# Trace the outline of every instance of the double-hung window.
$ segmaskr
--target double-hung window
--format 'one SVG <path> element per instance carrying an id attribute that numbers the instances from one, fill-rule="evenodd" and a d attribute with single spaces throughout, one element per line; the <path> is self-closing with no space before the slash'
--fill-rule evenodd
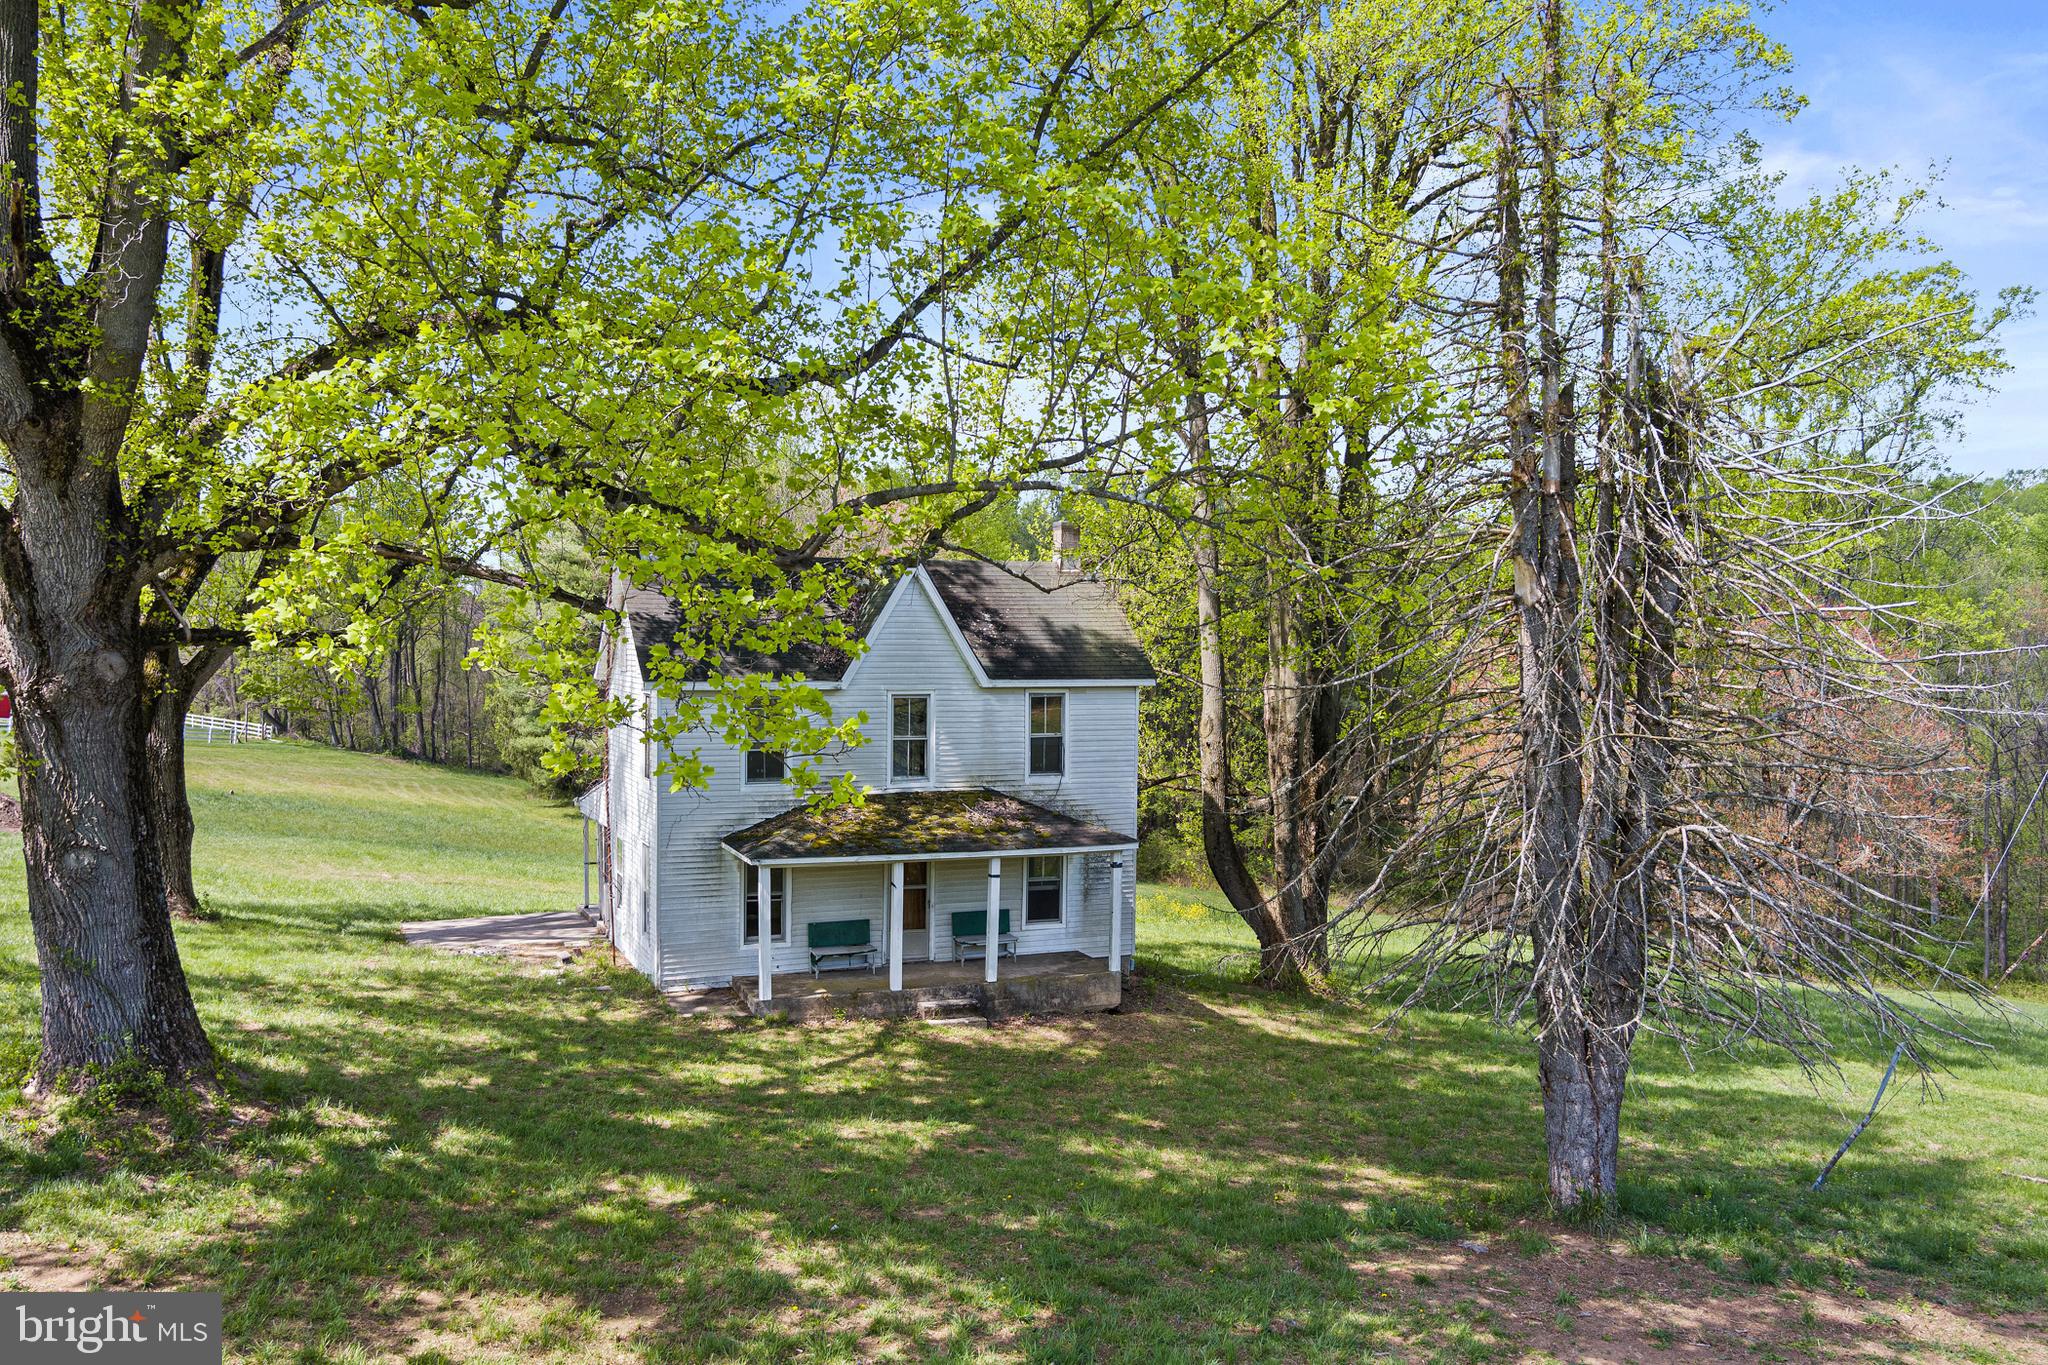
<path id="1" fill-rule="evenodd" d="M 929 780 L 930 705 L 928 695 L 897 696 L 892 699 L 890 729 L 891 777 L 893 781 L 916 782 Z"/>
<path id="2" fill-rule="evenodd" d="M 1062 900 L 1064 859 L 1057 856 L 1034 856 L 1026 859 L 1025 918 L 1026 924 L 1057 923 L 1063 919 Z"/>
<path id="3" fill-rule="evenodd" d="M 745 782 L 750 783 L 771 783 L 786 780 L 786 756 L 780 752 L 764 750 L 749 750 L 746 755 L 745 766 Z"/>
<path id="4" fill-rule="evenodd" d="M 1030 694 L 1028 736 L 1028 774 L 1033 777 L 1058 776 L 1064 774 L 1064 693 Z"/>
<path id="5" fill-rule="evenodd" d="M 757 944 L 759 919 L 759 870 L 742 864 L 743 894 L 743 943 Z M 771 941 L 787 941 L 786 908 L 786 869 L 778 867 L 770 869 Z"/>

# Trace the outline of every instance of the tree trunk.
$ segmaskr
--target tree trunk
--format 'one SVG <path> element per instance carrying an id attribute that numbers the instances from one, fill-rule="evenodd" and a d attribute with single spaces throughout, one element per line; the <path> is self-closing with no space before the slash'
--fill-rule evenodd
<path id="1" fill-rule="evenodd" d="M 1581 876 L 1581 853 L 1585 852 L 1580 587 L 1575 416 L 1557 317 L 1564 196 L 1557 163 L 1561 124 L 1562 15 L 1559 0 L 1543 6 L 1544 63 L 1539 106 L 1536 342 L 1532 367 L 1525 245 L 1521 221 L 1520 102 L 1511 90 L 1501 95 L 1498 209 L 1500 217 L 1499 314 L 1512 525 L 1511 549 L 1519 649 L 1521 845 L 1516 898 L 1529 927 L 1551 1201 L 1565 1212 L 1600 1207 L 1613 1197 L 1622 1077 L 1626 1074 L 1627 1043 L 1606 1027 L 1601 974 L 1593 961 L 1605 948 L 1589 931 L 1587 890 Z"/>
<path id="2" fill-rule="evenodd" d="M 192 850 L 195 827 L 186 784 L 185 759 L 186 718 L 197 693 L 230 655 L 226 649 L 211 647 L 199 651 L 189 662 L 181 659 L 176 645 L 153 649 L 149 669 L 149 791 L 169 912 L 178 919 L 196 920 L 206 916 L 195 886 L 192 869 Z"/>
<path id="3" fill-rule="evenodd" d="M 1268 663 L 1264 694 L 1264 720 L 1272 817 L 1274 900 L 1288 947 L 1272 985 L 1301 985 L 1320 975 L 1327 962 L 1326 904 L 1317 855 L 1321 810 L 1314 774 L 1312 693 L 1303 666 L 1304 649 L 1295 588 L 1284 560 L 1276 556 L 1268 577 Z"/>
<path id="4" fill-rule="evenodd" d="M 402 664 L 404 653 L 405 628 L 402 622 L 391 650 L 388 669 L 390 692 L 388 751 L 395 756 L 403 756 L 403 681 Z"/>
<path id="5" fill-rule="evenodd" d="M 1617 1189 L 1619 1127 L 1628 1061 L 1628 1047 L 1597 1029 L 1583 1025 L 1548 1031 L 1539 1041 L 1539 1078 L 1544 1109 L 1549 1198 L 1554 1208 L 1587 1213 L 1610 1206 Z"/>
<path id="6" fill-rule="evenodd" d="M 1260 947 L 1260 981 L 1275 984 L 1285 977 L 1289 960 L 1286 930 L 1249 870 L 1232 819 L 1227 678 L 1223 655 L 1220 534 L 1212 523 L 1217 510 L 1212 492 L 1208 419 L 1205 394 L 1192 386 L 1185 400 L 1184 438 L 1197 469 L 1194 498 L 1195 528 L 1194 560 L 1200 701 L 1198 755 L 1202 829 L 1206 861 L 1220 890 L 1252 929 Z"/>
<path id="7" fill-rule="evenodd" d="M 41 432 L 16 431 L 8 446 L 18 474 L 14 515 L 0 532 L 0 613 L 5 625 L 5 681 L 14 701 L 28 901 L 41 981 L 42 1044 L 31 1086 L 39 1091 L 92 1082 L 100 1069 L 130 1062 L 181 1080 L 210 1076 L 213 1058 L 177 956 L 150 801 L 149 712 L 143 694 L 145 657 L 136 595 L 113 538 L 125 522 L 110 462 L 80 459 L 71 443 L 78 433 L 46 421 Z"/>
<path id="8" fill-rule="evenodd" d="M 419 653 L 420 631 L 415 628 L 406 645 L 406 664 L 410 678 L 415 735 L 417 742 L 417 757 L 433 762 L 435 755 L 430 728 L 431 718 L 421 675 Z"/>

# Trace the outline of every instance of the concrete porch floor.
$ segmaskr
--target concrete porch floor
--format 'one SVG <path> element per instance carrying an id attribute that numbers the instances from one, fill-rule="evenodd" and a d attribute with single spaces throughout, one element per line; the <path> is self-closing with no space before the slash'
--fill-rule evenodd
<path id="1" fill-rule="evenodd" d="M 822 970 L 815 979 L 808 973 L 778 974 L 772 978 L 772 999 L 763 1005 L 755 976 L 740 977 L 733 984 L 747 1012 L 757 1015 L 780 1015 L 799 1022 L 838 1018 L 942 1017 L 970 1012 L 1005 1018 L 1034 1013 L 1074 1013 L 1114 1009 L 1121 1001 L 1121 980 L 1103 961 L 1074 951 L 1001 958 L 998 981 L 992 986 L 984 982 L 984 962 L 978 957 L 965 961 L 905 963 L 900 991 L 889 991 L 887 971 Z"/>

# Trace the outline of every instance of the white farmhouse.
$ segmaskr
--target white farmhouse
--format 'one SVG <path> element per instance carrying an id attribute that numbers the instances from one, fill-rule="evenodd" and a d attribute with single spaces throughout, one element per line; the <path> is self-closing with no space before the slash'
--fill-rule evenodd
<path id="1" fill-rule="evenodd" d="M 705 789 L 673 792 L 636 723 L 610 734 L 606 782 L 579 803 L 604 834 L 599 912 L 621 954 L 662 988 L 734 985 L 749 1008 L 801 1016 L 1105 1008 L 1117 1002 L 1134 943 L 1139 696 L 1155 675 L 1106 587 L 1053 565 L 933 560 L 903 575 L 865 612 L 864 651 L 850 659 L 819 647 L 762 666 L 803 676 L 823 691 L 840 719 L 860 715 L 866 742 L 824 762 L 825 777 L 850 771 L 868 792 L 864 805 L 819 812 L 792 797 L 779 754 L 739 751 L 707 735 L 700 754 L 716 771 Z M 606 641 L 610 694 L 669 709 L 646 688 L 649 651 L 672 640 L 679 616 L 660 593 L 625 590 L 618 638 Z"/>

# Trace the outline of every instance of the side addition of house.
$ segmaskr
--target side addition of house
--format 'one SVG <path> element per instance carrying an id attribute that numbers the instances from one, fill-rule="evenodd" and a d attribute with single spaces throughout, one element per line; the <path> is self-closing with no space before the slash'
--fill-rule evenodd
<path id="1" fill-rule="evenodd" d="M 901 576 L 865 615 L 864 652 L 851 659 L 814 649 L 799 660 L 761 660 L 762 668 L 801 673 L 830 700 L 837 719 L 861 715 L 865 743 L 824 762 L 825 777 L 849 771 L 869 793 L 862 805 L 818 810 L 793 798 L 779 753 L 739 751 L 707 734 L 699 752 L 716 771 L 705 789 L 674 792 L 635 723 L 610 735 L 606 782 L 579 802 L 606 839 L 600 912 L 621 954 L 663 988 L 733 984 L 750 1009 L 798 1016 L 919 1014 L 966 1003 L 994 1014 L 1113 1007 L 1134 948 L 1139 696 L 1155 677 L 1115 600 L 1103 585 L 1052 565 L 933 560 Z M 669 599 L 651 590 L 625 590 L 618 637 L 607 644 L 610 694 L 668 710 L 646 687 L 648 651 L 673 640 L 679 617 Z"/>

